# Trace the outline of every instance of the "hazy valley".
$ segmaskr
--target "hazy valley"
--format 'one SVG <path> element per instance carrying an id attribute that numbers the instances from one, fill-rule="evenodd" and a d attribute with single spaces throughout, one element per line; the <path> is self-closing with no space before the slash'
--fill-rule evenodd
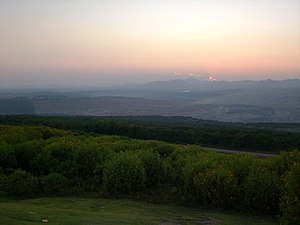
<path id="1" fill-rule="evenodd" d="M 270 80 L 260 81 L 235 81 L 231 82 L 219 81 L 202 81 L 194 79 L 175 79 L 177 80 L 160 81 L 148 83 L 140 85 L 131 85 L 106 88 L 84 87 L 55 87 L 33 88 L 21 88 L 17 90 L 7 89 L 2 89 L 0 93 L 0 114 L 26 114 L 49 115 L 73 115 L 106 116 L 149 115 L 174 116 L 186 116 L 208 120 L 215 120 L 227 122 L 300 122 L 300 80 L 292 80 L 274 81 Z"/>

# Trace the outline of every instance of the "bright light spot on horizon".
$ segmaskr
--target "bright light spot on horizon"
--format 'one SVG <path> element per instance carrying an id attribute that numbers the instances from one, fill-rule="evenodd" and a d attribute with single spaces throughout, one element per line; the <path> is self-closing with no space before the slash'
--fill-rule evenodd
<path id="1" fill-rule="evenodd" d="M 215 77 L 211 76 L 209 78 L 210 81 L 216 81 L 217 79 Z"/>

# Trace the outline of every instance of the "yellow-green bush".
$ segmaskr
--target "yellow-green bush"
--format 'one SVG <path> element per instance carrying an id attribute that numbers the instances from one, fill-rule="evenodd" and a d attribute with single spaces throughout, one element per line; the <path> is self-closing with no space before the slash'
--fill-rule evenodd
<path id="1" fill-rule="evenodd" d="M 104 188 L 108 194 L 127 194 L 136 193 L 142 191 L 145 186 L 145 170 L 142 161 L 135 152 L 124 152 L 119 154 L 117 157 L 110 161 L 106 163 L 103 174 L 103 180 Z"/>
<path id="2" fill-rule="evenodd" d="M 2 179 L 4 191 L 9 195 L 14 196 L 35 196 L 38 190 L 38 179 L 30 174 L 30 173 L 20 169 L 19 169 L 17 170 L 16 170 L 10 175 Z"/>
<path id="3" fill-rule="evenodd" d="M 281 199 L 281 210 L 283 214 L 282 220 L 282 224 L 293 225 L 299 225 L 300 223 L 300 163 L 296 162 L 292 165 L 292 166 L 291 170 L 286 175 L 284 179 L 284 193 Z"/>
<path id="4" fill-rule="evenodd" d="M 184 169 L 183 173 L 184 181 L 184 196 L 187 202 L 188 200 L 190 204 L 199 205 L 208 205 L 221 206 L 232 207 L 235 201 L 237 190 L 237 179 L 230 170 L 226 168 L 221 164 L 217 166 L 212 164 L 210 164 L 209 160 L 205 159 L 202 161 L 197 161 L 189 162 Z"/>
<path id="5" fill-rule="evenodd" d="M 65 193 L 67 186 L 67 180 L 62 174 L 56 173 L 51 173 L 46 176 L 42 177 L 41 182 L 41 183 L 43 190 L 44 193 L 52 195 L 63 194 Z"/>

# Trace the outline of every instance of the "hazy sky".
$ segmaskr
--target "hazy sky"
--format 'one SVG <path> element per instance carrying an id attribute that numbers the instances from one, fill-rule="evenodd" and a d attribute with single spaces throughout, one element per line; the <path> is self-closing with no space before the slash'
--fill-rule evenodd
<path id="1" fill-rule="evenodd" d="M 156 0 L 31 0 L 0 0 L 0 86 L 61 84 L 68 85 L 110 85 L 179 77 L 200 75 L 204 77 L 211 75 L 223 80 L 300 78 L 300 0 Z"/>

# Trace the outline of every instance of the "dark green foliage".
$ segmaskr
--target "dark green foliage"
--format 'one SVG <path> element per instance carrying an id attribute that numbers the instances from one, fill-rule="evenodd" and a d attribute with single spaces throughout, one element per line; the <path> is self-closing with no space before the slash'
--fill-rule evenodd
<path id="1" fill-rule="evenodd" d="M 273 151 L 291 150 L 300 148 L 300 132 L 289 132 L 285 130 L 292 130 L 299 131 L 299 124 L 285 124 L 273 123 L 252 124 L 230 123 L 225 123 L 214 121 L 206 121 L 183 117 L 157 117 L 153 116 L 127 117 L 46 117 L 24 116 L 0 116 L 0 123 L 18 125 L 22 124 L 29 125 L 43 125 L 55 128 L 61 128 L 69 130 L 101 134 L 126 136 L 131 138 L 166 141 L 171 143 L 188 144 L 200 144 L 206 146 L 225 148 L 254 150 Z"/>
<path id="2" fill-rule="evenodd" d="M 281 152 L 280 157 L 274 159 L 273 162 L 273 169 L 277 171 L 277 173 L 281 175 L 281 177 L 283 177 L 285 176 L 287 172 L 289 172 L 294 165 L 299 163 L 300 161 L 300 151 L 294 150 L 295 151 L 285 152 Z"/>
<path id="3" fill-rule="evenodd" d="M 56 139 L 48 143 L 48 145 L 44 146 L 42 150 L 43 152 L 47 152 L 49 155 L 45 158 L 49 158 L 46 164 L 45 163 L 46 168 L 52 172 L 56 172 L 61 173 L 66 177 L 70 177 L 74 176 L 72 169 L 73 167 L 73 153 L 72 153 L 75 147 L 74 138 L 69 138 L 71 137 L 67 136 L 63 138 Z"/>
<path id="4" fill-rule="evenodd" d="M 233 174 L 237 179 L 239 185 L 244 183 L 247 178 L 248 177 L 250 172 L 254 169 L 257 168 L 258 161 L 256 157 L 252 155 L 233 155 L 232 154 L 230 162 L 229 160 L 227 164 L 229 170 L 232 171 Z"/>
<path id="5" fill-rule="evenodd" d="M 0 125 L 0 143 L 3 142 L 10 144 L 23 143 L 21 142 L 32 140 L 41 140 L 39 139 L 45 140 L 54 137 L 64 136 L 68 134 L 68 132 L 61 130 L 54 129 L 49 127 L 39 126 L 16 126 Z"/>
<path id="6" fill-rule="evenodd" d="M 50 173 L 54 167 L 53 158 L 50 151 L 48 151 L 44 149 L 39 149 L 38 153 L 37 151 L 36 153 L 30 161 L 31 166 L 30 167 L 33 175 L 38 176 L 42 176 L 46 175 Z"/>
<path id="7" fill-rule="evenodd" d="M 299 213 L 299 171 L 300 155 L 299 151 L 284 152 L 275 158 L 262 159 L 248 155 L 229 155 L 205 151 L 196 145 L 177 145 L 156 141 L 136 140 L 125 137 L 70 134 L 66 132 L 44 127 L 36 128 L 36 132 L 24 132 L 33 127 L 19 126 L 0 126 L 0 195 L 6 194 L 16 196 L 54 195 L 71 193 L 82 194 L 104 194 L 111 196 L 137 197 L 151 201 L 181 202 L 186 204 L 217 207 L 262 213 L 283 214 L 283 223 L 288 224 L 297 224 Z M 15 143 L 10 141 L 19 135 L 20 139 Z"/>
<path id="8" fill-rule="evenodd" d="M 217 165 L 217 164 L 214 165 L 208 158 L 204 157 L 203 159 L 199 158 L 192 160 L 188 163 L 184 169 L 183 173 L 184 181 L 184 196 L 186 200 L 189 204 L 196 205 L 204 205 L 223 206 L 231 208 L 233 207 L 236 199 L 237 190 L 237 179 L 230 170 L 229 170 L 221 164 Z"/>
<path id="9" fill-rule="evenodd" d="M 1 134 L 1 143 L 10 144 L 14 144 L 23 142 L 27 139 L 21 134 L 17 133 L 13 133 L 11 134 Z"/>
<path id="10" fill-rule="evenodd" d="M 63 194 L 66 192 L 67 184 L 67 180 L 62 174 L 56 173 L 50 173 L 50 174 L 46 176 L 41 179 L 41 183 L 44 193 L 52 195 L 55 194 Z"/>
<path id="11" fill-rule="evenodd" d="M 0 168 L 4 169 L 9 168 L 15 168 L 15 167 L 17 163 L 15 156 L 15 154 L 14 150 L 12 146 L 7 144 L 0 144 Z"/>
<path id="12" fill-rule="evenodd" d="M 299 225 L 300 223 L 300 166 L 299 162 L 297 162 L 292 165 L 291 171 L 287 173 L 284 179 L 284 194 L 281 200 L 281 211 L 283 212 L 282 223 L 282 224 L 293 225 Z"/>
<path id="13" fill-rule="evenodd" d="M 39 146 L 39 142 L 37 141 L 27 141 L 25 142 L 16 144 L 15 146 L 14 144 L 15 157 L 17 161 L 17 168 L 21 168 L 32 173 L 34 173 L 34 165 L 33 167 L 34 162 L 40 151 Z"/>
<path id="14" fill-rule="evenodd" d="M 103 173 L 104 165 L 105 161 L 110 158 L 110 155 L 106 148 L 104 148 L 97 144 L 98 143 L 88 142 L 82 143 L 77 146 L 73 153 L 73 168 L 72 168 L 77 184 L 83 188 L 83 189 L 95 191 L 100 190 L 102 182 Z"/>
<path id="15" fill-rule="evenodd" d="M 147 150 L 145 150 L 140 152 L 139 157 L 141 158 L 145 171 L 145 181 L 146 187 L 150 188 L 154 188 L 159 186 L 164 179 L 165 171 L 162 159 L 161 159 L 159 154 L 155 151 Z"/>
<path id="16" fill-rule="evenodd" d="M 112 194 L 126 194 L 135 193 L 143 190 L 145 183 L 145 172 L 142 161 L 139 158 L 135 152 L 125 152 L 119 154 L 116 158 L 108 162 L 107 163 L 104 169 L 103 179 L 104 183 L 104 187 L 107 193 Z"/>
<path id="17" fill-rule="evenodd" d="M 17 170 L 16 170 L 10 175 L 6 177 L 2 178 L 3 186 L 4 190 L 8 195 L 15 196 L 35 196 L 38 190 L 38 179 L 32 176 L 30 173 L 20 169 Z"/>
<path id="18" fill-rule="evenodd" d="M 173 146 L 165 144 L 161 144 L 157 146 L 153 149 L 156 151 L 157 151 L 161 158 L 167 158 L 170 154 L 174 152 L 175 148 Z"/>
<path id="19" fill-rule="evenodd" d="M 82 144 L 78 146 L 77 147 L 73 154 L 74 168 L 75 175 L 79 177 L 81 179 L 85 179 L 94 176 L 95 169 L 100 166 L 98 164 L 102 162 L 100 152 L 96 145 L 91 145 L 93 144 L 85 143 L 87 144 Z"/>
<path id="20" fill-rule="evenodd" d="M 245 208 L 262 213 L 267 212 L 278 212 L 280 193 L 280 177 L 272 171 L 268 170 L 265 166 L 259 166 L 258 168 L 254 169 L 250 172 L 243 185 L 243 189 Z"/>

